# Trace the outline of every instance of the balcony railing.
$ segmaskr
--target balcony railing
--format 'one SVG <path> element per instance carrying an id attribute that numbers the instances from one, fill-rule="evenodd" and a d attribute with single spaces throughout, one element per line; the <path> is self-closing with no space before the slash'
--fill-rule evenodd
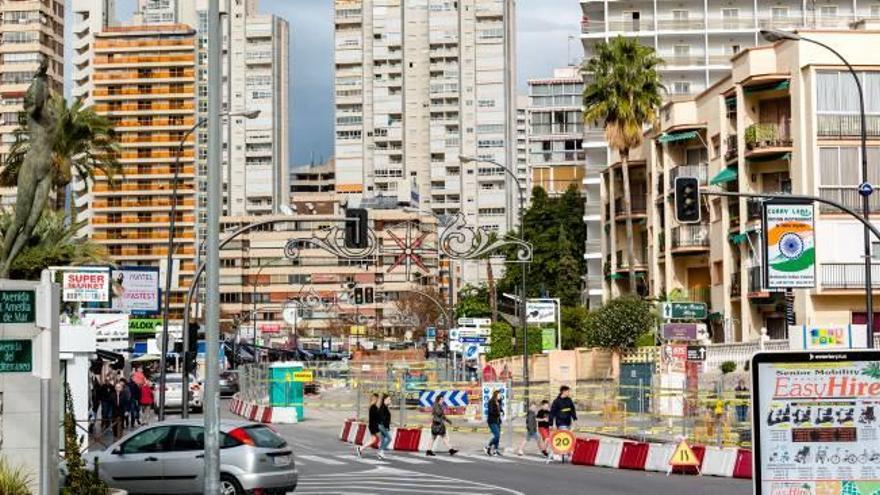
<path id="1" fill-rule="evenodd" d="M 763 283 L 762 266 L 755 266 L 748 269 L 748 281 L 749 285 L 748 290 L 749 293 L 772 292 L 780 292 L 780 289 L 767 289 L 763 287 Z"/>
<path id="2" fill-rule="evenodd" d="M 695 287 L 691 288 L 682 290 L 683 294 L 687 301 L 698 302 L 702 302 L 711 305 L 711 289 L 707 287 Z"/>
<path id="3" fill-rule="evenodd" d="M 860 210 L 862 206 L 862 196 L 858 194 L 857 186 L 820 186 L 819 191 L 819 197 L 830 200 L 852 209 Z M 869 198 L 870 211 L 875 212 L 880 211 L 880 195 L 872 194 Z M 843 213 L 839 210 L 829 205 L 824 204 L 820 204 L 820 213 Z"/>
<path id="4" fill-rule="evenodd" d="M 633 254 L 633 261 L 634 267 L 642 267 L 646 266 L 645 260 L 648 258 L 647 253 L 647 248 L 645 245 L 640 251 L 637 246 Z M 625 268 L 629 268 L 625 250 L 616 251 L 616 266 L 618 269 Z"/>
<path id="5" fill-rule="evenodd" d="M 708 165 L 704 163 L 702 164 L 697 164 L 681 165 L 673 168 L 670 172 L 670 184 L 673 185 L 677 177 L 696 177 L 701 185 L 706 185 L 708 180 Z"/>
<path id="6" fill-rule="evenodd" d="M 817 132 L 819 137 L 836 137 L 840 138 L 847 137 L 858 137 L 861 133 L 861 121 L 860 115 L 854 114 L 817 114 L 818 128 Z M 871 137 L 876 137 L 880 136 L 880 115 L 866 115 L 867 136 Z"/>
<path id="7" fill-rule="evenodd" d="M 630 204 L 632 214 L 645 214 L 647 210 L 647 195 L 643 192 L 633 192 Z M 615 199 L 614 206 L 616 216 L 625 216 L 626 214 L 622 197 Z"/>
<path id="8" fill-rule="evenodd" d="M 708 28 L 712 30 L 720 30 L 727 31 L 731 30 L 754 29 L 754 20 L 750 17 L 746 17 L 742 18 L 708 18 Z"/>
<path id="9" fill-rule="evenodd" d="M 698 224 L 696 225 L 685 225 L 673 228 L 672 233 L 672 249 L 681 248 L 709 247 L 709 229 L 707 224 Z"/>
<path id="10" fill-rule="evenodd" d="M 746 145 L 749 150 L 759 150 L 765 148 L 792 147 L 792 140 L 790 130 L 790 121 L 784 124 L 768 123 L 758 123 L 750 125 L 746 130 L 745 137 Z"/>
<path id="11" fill-rule="evenodd" d="M 865 276 L 865 265 L 862 263 L 821 263 L 821 284 L 824 289 L 860 289 L 864 288 Z M 871 270 L 872 280 L 872 284 L 874 288 L 880 287 L 880 264 L 872 264 Z"/>
<path id="12" fill-rule="evenodd" d="M 742 285 L 741 284 L 741 272 L 734 272 L 729 276 L 731 277 L 730 290 L 730 297 L 740 297 Z"/>
<path id="13" fill-rule="evenodd" d="M 747 220 L 754 220 L 761 219 L 763 214 L 763 208 L 761 202 L 757 200 L 747 200 L 746 204 L 747 210 Z"/>
<path id="14" fill-rule="evenodd" d="M 658 31 L 672 31 L 695 30 L 703 30 L 705 25 L 703 19 L 664 19 L 660 18 L 656 23 Z"/>
<path id="15" fill-rule="evenodd" d="M 727 136 L 726 141 L 726 147 L 725 160 L 729 162 L 737 158 L 738 154 L 738 136 L 734 134 Z"/>

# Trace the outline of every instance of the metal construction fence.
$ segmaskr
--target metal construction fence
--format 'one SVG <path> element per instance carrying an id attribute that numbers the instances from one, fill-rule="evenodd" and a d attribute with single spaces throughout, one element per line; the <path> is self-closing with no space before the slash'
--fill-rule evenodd
<path id="1" fill-rule="evenodd" d="M 706 373 L 686 386 L 663 386 L 658 376 L 638 384 L 626 384 L 614 378 L 563 383 L 570 386 L 578 417 L 574 430 L 579 432 L 604 434 L 630 438 L 669 441 L 681 436 L 703 444 L 749 446 L 751 441 L 750 408 L 750 392 L 743 386 L 748 384 L 745 373 Z M 305 406 L 307 410 L 339 411 L 349 417 L 366 418 L 372 393 L 391 397 L 392 421 L 398 426 L 431 426 L 430 402 L 440 393 L 455 394 L 456 405 L 447 405 L 447 413 L 452 422 L 451 431 L 488 431 L 483 415 L 483 383 L 479 381 L 448 381 L 442 363 L 431 361 L 399 363 L 387 362 L 310 362 L 305 366 L 314 373 L 314 382 L 306 385 Z M 255 364 L 240 368 L 240 399 L 266 405 L 273 382 L 265 364 Z M 514 431 L 524 430 L 524 387 L 515 380 L 504 384 L 508 395 L 507 420 Z M 529 402 L 539 407 L 542 400 L 552 401 L 558 395 L 560 383 L 546 381 L 529 385 Z"/>

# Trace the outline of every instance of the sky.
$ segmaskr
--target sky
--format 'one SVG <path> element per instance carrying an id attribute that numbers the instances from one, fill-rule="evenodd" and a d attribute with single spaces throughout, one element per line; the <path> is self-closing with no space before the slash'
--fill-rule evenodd
<path id="1" fill-rule="evenodd" d="M 328 158 L 333 154 L 333 51 L 332 0 L 260 0 L 259 12 L 275 14 L 287 19 L 290 25 L 290 65 L 291 145 L 293 166 L 308 164 L 314 159 L 317 163 Z M 580 5 L 576 0 L 517 0 L 517 68 L 518 90 L 525 95 L 527 79 L 551 76 L 553 68 L 568 65 L 569 52 L 572 59 L 580 59 L 582 52 L 579 38 Z M 120 19 L 127 19 L 134 8 L 135 0 L 118 0 L 117 8 Z"/>

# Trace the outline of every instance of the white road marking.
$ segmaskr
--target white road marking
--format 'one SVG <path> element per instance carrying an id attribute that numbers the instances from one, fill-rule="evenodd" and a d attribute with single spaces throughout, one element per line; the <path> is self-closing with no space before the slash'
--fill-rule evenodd
<path id="1" fill-rule="evenodd" d="M 376 465 L 387 465 L 388 463 L 378 459 L 365 457 L 359 457 L 353 454 L 348 454 L 346 455 L 339 455 L 335 456 L 335 457 L 349 461 L 353 461 L 358 462 L 365 464 Z"/>
<path id="2" fill-rule="evenodd" d="M 314 455 L 300 455 L 296 456 L 296 460 L 304 459 L 310 462 L 315 462 L 320 464 L 331 465 L 344 465 L 345 463 L 331 458 Z"/>

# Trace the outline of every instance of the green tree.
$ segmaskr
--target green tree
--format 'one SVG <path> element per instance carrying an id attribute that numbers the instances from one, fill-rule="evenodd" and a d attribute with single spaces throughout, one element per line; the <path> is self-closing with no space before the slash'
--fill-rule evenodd
<path id="1" fill-rule="evenodd" d="M 635 296 L 625 296 L 613 299 L 595 311 L 591 312 L 587 320 L 587 336 L 586 343 L 591 346 L 612 349 L 621 349 L 633 347 L 641 336 L 652 330 L 657 320 L 651 304 Z"/>
<path id="2" fill-rule="evenodd" d="M 606 43 L 599 43 L 594 48 L 594 55 L 581 70 L 591 80 L 584 90 L 584 122 L 601 122 L 604 126 L 606 140 L 620 155 L 623 184 L 623 206 L 626 217 L 626 253 L 629 270 L 630 291 L 634 293 L 636 288 L 631 196 L 629 174 L 629 152 L 641 144 L 644 127 L 655 122 L 657 109 L 661 103 L 661 93 L 664 89 L 657 68 L 663 61 L 656 56 L 654 49 L 641 44 L 638 40 L 619 36 Z"/>
<path id="3" fill-rule="evenodd" d="M 458 291 L 458 296 L 457 303 L 455 307 L 455 318 L 464 317 L 487 318 L 491 316 L 491 310 L 489 300 L 488 289 L 483 285 L 479 286 L 467 285 Z"/>
<path id="4" fill-rule="evenodd" d="M 63 423 L 64 439 L 64 453 L 66 474 L 65 485 L 61 490 L 61 494 L 78 494 L 101 495 L 109 492 L 107 485 L 97 476 L 97 468 L 93 471 L 88 470 L 82 458 L 77 432 L 69 384 L 64 382 L 64 400 L 65 410 Z"/>
<path id="5" fill-rule="evenodd" d="M 64 97 L 52 96 L 52 110 L 57 116 L 57 122 L 53 134 L 53 183 L 56 195 L 55 204 L 56 209 L 63 207 L 65 190 L 75 176 L 82 180 L 87 187 L 98 172 L 112 179 L 122 171 L 117 159 L 118 147 L 112 124 L 106 117 L 99 115 L 90 107 L 85 107 L 80 99 L 76 99 L 69 107 Z M 4 163 L 4 167 L 0 175 L 0 185 L 13 187 L 17 184 L 19 171 L 28 148 L 27 129 L 21 128 L 15 132 L 16 139 Z"/>
<path id="6" fill-rule="evenodd" d="M 87 222 L 67 223 L 63 212 L 45 210 L 36 226 L 28 244 L 20 251 L 13 261 L 10 268 L 10 277 L 14 279 L 33 280 L 39 279 L 42 270 L 50 266 L 67 265 L 80 265 L 107 262 L 109 257 L 105 247 L 83 238 L 78 238 L 78 232 Z M 0 231 L 5 233 L 12 220 L 12 213 L 7 211 L 0 214 Z"/>
<path id="7" fill-rule="evenodd" d="M 514 332 L 512 326 L 505 322 L 494 322 L 490 328 L 490 337 L 491 341 L 487 355 L 487 359 L 495 359 L 522 354 L 522 344 L 521 333 L 519 338 L 514 341 Z M 533 354 L 542 352 L 542 343 L 541 330 L 535 327 L 531 327 L 528 333 L 529 338 L 528 345 L 529 353 Z"/>
<path id="8" fill-rule="evenodd" d="M 562 348 L 568 350 L 583 346 L 587 344 L 587 340 L 589 311 L 580 305 L 575 307 L 562 307 L 561 317 Z"/>

